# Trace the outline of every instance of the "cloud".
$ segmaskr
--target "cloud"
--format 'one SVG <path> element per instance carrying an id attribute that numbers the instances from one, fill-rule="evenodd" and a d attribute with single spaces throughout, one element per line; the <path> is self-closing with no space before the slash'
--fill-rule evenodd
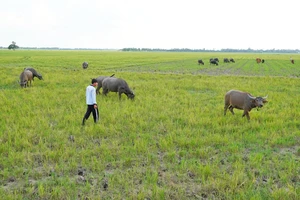
<path id="1" fill-rule="evenodd" d="M 51 46 L 77 48 L 122 48 L 126 47 L 149 48 L 204 48 L 208 49 L 233 48 L 300 48 L 297 39 L 300 32 L 297 28 L 297 0 L 273 1 L 271 6 L 269 2 L 254 0 L 250 1 L 226 0 L 228 1 L 216 0 L 207 1 L 189 0 L 184 1 L 178 0 L 159 0 L 146 1 L 130 0 L 126 1 L 120 0 L 101 1 L 95 0 L 67 0 L 63 1 L 53 0 L 29 0 L 25 2 L 20 0 L 5 1 L 0 9 L 0 25 L 2 29 L 0 45 L 6 45 L 14 39 L 20 46 L 53 47 Z"/>

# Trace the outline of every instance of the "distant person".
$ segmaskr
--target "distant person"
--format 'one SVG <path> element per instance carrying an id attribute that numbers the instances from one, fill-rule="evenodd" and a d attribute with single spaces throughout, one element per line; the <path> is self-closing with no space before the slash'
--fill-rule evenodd
<path id="1" fill-rule="evenodd" d="M 95 122 L 96 124 L 99 119 L 99 113 L 97 104 L 96 99 L 96 91 L 95 87 L 97 87 L 98 83 L 96 79 L 92 79 L 91 83 L 92 83 L 91 85 L 87 86 L 86 91 L 86 98 L 87 110 L 84 116 L 82 121 L 82 125 L 85 125 L 85 121 L 89 118 L 90 114 L 93 113 L 94 124 Z"/>
<path id="2" fill-rule="evenodd" d="M 293 60 L 291 56 L 290 59 L 290 60 L 293 65 L 294 63 L 294 58 Z"/>

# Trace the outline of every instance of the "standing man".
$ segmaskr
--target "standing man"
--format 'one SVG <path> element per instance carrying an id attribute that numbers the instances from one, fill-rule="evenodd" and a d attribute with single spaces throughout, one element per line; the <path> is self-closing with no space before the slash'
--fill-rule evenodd
<path id="1" fill-rule="evenodd" d="M 86 98 L 87 110 L 84 116 L 82 121 L 82 125 L 85 125 L 85 122 L 89 117 L 92 111 L 93 115 L 94 123 L 98 123 L 97 122 L 99 119 L 99 115 L 98 108 L 96 100 L 96 91 L 95 87 L 97 87 L 98 83 L 96 79 L 92 79 L 91 85 L 87 86 L 86 91 Z"/>

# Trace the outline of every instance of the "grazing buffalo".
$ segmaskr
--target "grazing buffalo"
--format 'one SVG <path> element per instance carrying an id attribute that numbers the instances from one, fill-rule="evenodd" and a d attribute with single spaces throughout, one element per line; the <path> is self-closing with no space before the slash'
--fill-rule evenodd
<path id="1" fill-rule="evenodd" d="M 210 60 L 210 64 L 213 64 L 218 66 L 218 61 L 217 61 L 213 59 L 214 60 Z"/>
<path id="2" fill-rule="evenodd" d="M 112 74 L 111 76 L 100 76 L 96 78 L 96 79 L 98 83 L 98 85 L 96 89 L 96 94 L 100 94 L 100 90 L 102 86 L 102 82 L 105 78 L 112 77 L 116 74 Z"/>
<path id="3" fill-rule="evenodd" d="M 87 69 L 88 67 L 88 61 L 87 63 L 86 61 L 82 63 L 82 67 L 83 69 Z"/>
<path id="4" fill-rule="evenodd" d="M 33 80 L 34 82 L 34 77 L 36 77 L 40 80 L 43 80 L 43 78 L 41 74 L 37 72 L 34 68 L 28 67 L 23 70 L 28 70 L 32 72 L 33 76 Z"/>
<path id="5" fill-rule="evenodd" d="M 107 95 L 107 94 L 109 91 L 114 92 L 118 92 L 119 96 L 119 99 L 121 99 L 121 94 L 124 93 L 128 98 L 133 99 L 134 99 L 135 96 L 131 89 L 129 87 L 126 81 L 120 78 L 110 77 L 106 78 L 102 81 L 103 92 L 103 95 Z"/>
<path id="6" fill-rule="evenodd" d="M 236 63 L 234 62 L 236 61 L 232 58 L 230 58 L 230 62 Z"/>
<path id="7" fill-rule="evenodd" d="M 31 82 L 33 79 L 33 74 L 32 72 L 28 70 L 24 70 L 20 75 L 20 79 L 19 83 L 22 88 L 24 88 L 25 86 L 25 88 L 29 86 L 28 83 L 29 82 L 30 82 L 30 86 L 31 86 Z"/>
<path id="8" fill-rule="evenodd" d="M 263 59 L 260 61 L 263 63 L 266 61 Z"/>
<path id="9" fill-rule="evenodd" d="M 224 63 L 229 63 L 230 62 L 228 58 L 225 58 L 223 59 Z"/>
<path id="10" fill-rule="evenodd" d="M 204 65 L 204 63 L 202 59 L 199 59 L 198 62 L 199 66 L 200 64 Z"/>
<path id="11" fill-rule="evenodd" d="M 257 64 L 261 63 L 262 60 L 260 58 L 256 58 L 256 60 Z"/>
<path id="12" fill-rule="evenodd" d="M 250 118 L 249 113 L 253 108 L 258 107 L 258 108 L 263 107 L 264 103 L 265 103 L 269 102 L 265 99 L 268 97 L 254 97 L 250 94 L 249 93 L 235 90 L 231 90 L 226 93 L 225 98 L 224 115 L 226 115 L 226 112 L 228 108 L 232 114 L 234 114 L 233 110 L 234 108 L 242 110 L 244 110 L 243 117 L 246 116 L 249 122 Z"/>
<path id="13" fill-rule="evenodd" d="M 219 59 L 217 58 L 210 58 L 210 61 L 215 60 L 217 62 L 219 62 Z"/>

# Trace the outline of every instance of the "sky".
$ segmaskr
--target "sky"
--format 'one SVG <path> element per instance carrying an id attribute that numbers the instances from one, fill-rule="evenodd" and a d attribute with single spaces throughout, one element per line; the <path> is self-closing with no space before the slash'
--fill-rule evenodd
<path id="1" fill-rule="evenodd" d="M 300 49 L 300 34 L 299 21 L 300 17 L 299 0 L 197 0 L 8 0 L 1 0 L 0 13 L 0 46 L 8 47 L 14 40 L 19 47 L 44 47 L 77 48 L 113 49 L 130 48 L 152 48 L 169 49 L 178 48 L 201 49 L 225 49 L 229 48 L 236 49 Z"/>

